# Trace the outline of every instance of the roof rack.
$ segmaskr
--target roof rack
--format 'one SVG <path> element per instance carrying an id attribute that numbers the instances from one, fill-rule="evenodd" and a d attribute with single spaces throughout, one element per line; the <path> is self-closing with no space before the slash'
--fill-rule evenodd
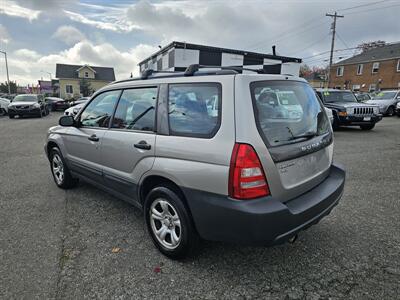
<path id="1" fill-rule="evenodd" d="M 140 76 L 135 78 L 131 78 L 115 81 L 110 84 L 112 84 L 132 81 L 161 78 L 173 77 L 194 76 L 217 75 L 231 75 L 242 73 L 242 71 L 249 71 L 254 72 L 258 74 L 269 74 L 263 69 L 255 69 L 247 68 L 239 66 L 213 66 L 196 64 L 192 64 L 187 67 L 185 71 L 168 71 L 148 69 L 141 72 Z M 156 74 L 166 74 L 163 76 L 152 76 Z M 207 70 L 200 70 L 203 69 L 216 69 L 215 71 Z M 291 75 L 282 74 L 282 75 L 291 76 Z"/>
<path id="2" fill-rule="evenodd" d="M 203 68 L 216 68 L 222 70 L 229 70 L 234 71 L 238 73 L 242 72 L 243 70 L 255 72 L 259 74 L 266 74 L 266 72 L 262 69 L 255 69 L 247 68 L 239 66 L 212 66 L 196 64 L 193 64 L 188 66 L 184 72 L 184 76 L 191 76 L 195 75 L 196 72 Z"/>

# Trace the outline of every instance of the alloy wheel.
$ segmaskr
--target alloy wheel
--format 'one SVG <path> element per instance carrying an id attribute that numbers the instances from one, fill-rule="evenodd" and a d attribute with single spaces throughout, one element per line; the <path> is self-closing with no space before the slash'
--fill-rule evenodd
<path id="1" fill-rule="evenodd" d="M 54 177 L 56 181 L 59 185 L 63 183 L 64 177 L 64 168 L 63 163 L 59 155 L 58 154 L 54 154 L 53 156 L 52 163 L 52 169 Z"/>
<path id="2" fill-rule="evenodd" d="M 150 208 L 149 213 L 151 228 L 158 242 L 164 247 L 170 250 L 172 250 L 178 247 L 180 243 L 182 234 L 180 218 L 176 210 L 166 199 L 159 198 L 154 200 Z"/>

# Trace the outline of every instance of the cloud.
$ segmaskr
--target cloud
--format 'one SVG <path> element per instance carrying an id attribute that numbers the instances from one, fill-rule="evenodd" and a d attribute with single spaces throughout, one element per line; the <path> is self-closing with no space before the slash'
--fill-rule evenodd
<path id="1" fill-rule="evenodd" d="M 72 45 L 76 43 L 86 39 L 85 35 L 76 28 L 72 26 L 66 25 L 58 28 L 56 32 L 54 33 L 52 37 L 57 39 L 63 42 L 68 45 Z"/>
<path id="2" fill-rule="evenodd" d="M 40 11 L 32 9 L 27 8 L 23 6 L 17 4 L 16 2 L 7 0 L 3 0 L 1 1 L 0 10 L 0 14 L 3 14 L 14 17 L 19 17 L 27 19 L 30 21 L 37 19 L 40 13 Z"/>
<path id="3" fill-rule="evenodd" d="M 6 28 L 1 24 L 0 25 L 0 43 L 8 44 L 10 41 L 10 37 L 8 32 Z"/>
<path id="4" fill-rule="evenodd" d="M 10 54 L 9 61 L 10 71 L 12 75 L 10 80 L 17 80 L 18 84 L 29 84 L 36 83 L 38 79 L 42 76 L 41 70 L 52 73 L 55 78 L 55 69 L 56 63 L 77 64 L 87 64 L 97 66 L 114 67 L 115 72 L 118 79 L 128 78 L 131 72 L 138 74 L 138 68 L 137 64 L 143 59 L 156 51 L 156 47 L 140 44 L 133 48 L 127 51 L 120 51 L 112 45 L 108 43 L 94 44 L 88 40 L 84 40 L 65 50 L 57 53 L 46 55 L 42 55 L 34 51 L 26 49 L 20 49 Z"/>

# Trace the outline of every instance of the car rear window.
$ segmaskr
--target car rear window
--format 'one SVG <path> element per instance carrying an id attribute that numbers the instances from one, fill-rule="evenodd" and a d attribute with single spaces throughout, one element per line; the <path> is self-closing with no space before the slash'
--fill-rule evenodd
<path id="1" fill-rule="evenodd" d="M 217 83 L 191 83 L 187 84 L 173 84 L 169 85 L 169 97 L 168 101 L 169 109 L 169 128 L 172 135 L 188 136 L 192 137 L 209 138 L 213 137 L 219 128 L 221 117 L 221 85 Z"/>
<path id="2" fill-rule="evenodd" d="M 307 139 L 327 133 L 330 127 L 328 118 L 320 102 L 317 98 L 313 90 L 307 83 L 294 81 L 259 81 L 250 84 L 250 88 L 254 105 L 253 104 L 257 126 L 267 146 L 276 146 L 303 141 Z"/>

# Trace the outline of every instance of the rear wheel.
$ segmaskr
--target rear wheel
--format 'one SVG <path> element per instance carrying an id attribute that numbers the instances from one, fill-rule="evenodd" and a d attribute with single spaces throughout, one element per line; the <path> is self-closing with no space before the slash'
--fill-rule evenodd
<path id="1" fill-rule="evenodd" d="M 14 115 L 9 114 L 9 118 L 12 119 L 14 118 Z"/>
<path id="2" fill-rule="evenodd" d="M 6 110 L 4 108 L 0 108 L 0 116 L 2 116 L 6 115 Z"/>
<path id="3" fill-rule="evenodd" d="M 359 127 L 363 130 L 372 130 L 375 126 L 375 124 L 370 124 L 368 125 L 362 125 Z"/>
<path id="4" fill-rule="evenodd" d="M 60 150 L 56 147 L 51 149 L 49 159 L 50 157 L 50 165 L 52 174 L 55 182 L 57 186 L 63 189 L 68 189 L 73 187 L 77 184 L 78 180 L 73 178 L 68 167 L 65 163 L 65 161 L 62 155 Z"/>
<path id="5" fill-rule="evenodd" d="M 199 238 L 194 226 L 190 215 L 187 208 L 186 208 L 180 195 L 170 185 L 161 185 L 151 190 L 147 196 L 145 201 L 144 210 L 146 224 L 150 235 L 156 247 L 165 255 L 173 259 L 178 259 L 183 258 L 191 254 L 195 249 L 199 242 Z"/>

